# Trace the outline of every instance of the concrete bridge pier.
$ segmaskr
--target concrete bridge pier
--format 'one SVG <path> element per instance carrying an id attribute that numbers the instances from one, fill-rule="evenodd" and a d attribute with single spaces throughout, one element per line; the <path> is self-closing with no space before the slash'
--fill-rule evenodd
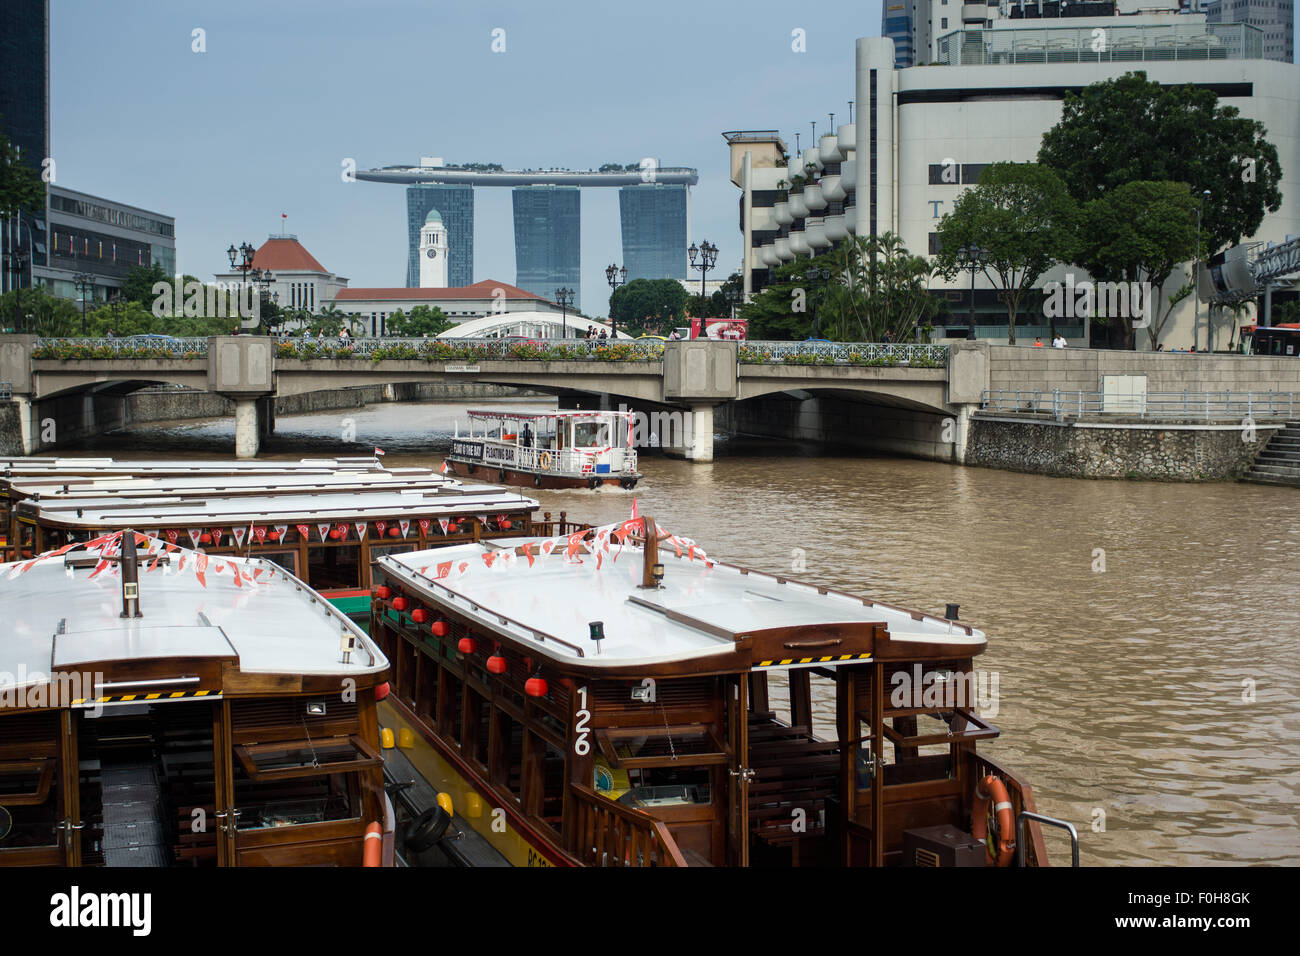
<path id="1" fill-rule="evenodd" d="M 690 405 L 689 414 L 686 418 L 684 456 L 686 460 L 698 463 L 712 462 L 714 453 L 714 406 L 708 402 Z"/>
<path id="2" fill-rule="evenodd" d="M 235 452 L 237 458 L 252 458 L 256 456 L 260 446 L 261 432 L 259 417 L 259 400 L 254 398 L 236 398 L 235 403 Z"/>
<path id="3" fill-rule="evenodd" d="M 268 435 L 274 423 L 273 410 L 275 389 L 274 339 L 262 336 L 219 336 L 209 339 L 208 390 L 221 394 L 235 404 L 235 449 L 237 458 L 256 457 L 263 436 Z"/>

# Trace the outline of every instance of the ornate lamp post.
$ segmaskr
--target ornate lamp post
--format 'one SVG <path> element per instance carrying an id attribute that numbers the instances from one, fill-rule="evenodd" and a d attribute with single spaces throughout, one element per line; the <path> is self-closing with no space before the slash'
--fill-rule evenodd
<path id="1" fill-rule="evenodd" d="M 958 257 L 960 261 L 964 262 L 971 273 L 971 293 L 969 314 L 970 334 L 971 339 L 976 339 L 974 314 L 975 302 L 975 276 L 988 252 L 987 250 L 977 246 L 963 247 L 958 248 Z"/>
<path id="2" fill-rule="evenodd" d="M 620 267 L 614 264 L 610 264 L 605 271 L 608 282 L 613 292 L 622 285 L 626 284 L 627 280 L 627 271 L 626 267 Z M 611 339 L 616 337 L 616 321 L 613 315 L 613 310 L 611 309 L 610 321 L 611 327 Z"/>
<path id="3" fill-rule="evenodd" d="M 12 287 L 15 294 L 14 331 L 21 332 L 20 324 L 22 320 L 21 293 L 21 276 L 29 259 L 29 254 L 25 254 L 20 246 L 14 249 L 8 264 L 8 270 L 12 277 Z"/>
<path id="4" fill-rule="evenodd" d="M 697 247 L 694 243 L 687 249 L 691 269 L 701 271 L 701 312 L 704 312 L 705 288 L 705 282 L 707 274 L 716 264 L 718 249 L 706 239 Z M 700 262 L 696 262 L 698 256 Z M 700 315 L 701 321 L 704 315 Z"/>
<path id="5" fill-rule="evenodd" d="M 88 273 L 82 272 L 78 272 L 74 277 L 75 286 L 81 294 L 82 311 L 81 332 L 82 336 L 86 337 L 86 292 L 93 292 L 94 286 L 94 276 Z"/>
<path id="6" fill-rule="evenodd" d="M 252 267 L 256 251 L 249 243 L 243 242 L 237 249 L 233 244 L 226 250 L 232 269 L 240 271 L 243 275 L 243 284 L 247 285 L 250 280 L 256 285 L 260 298 L 266 295 L 274 277 L 271 271 Z"/>
<path id="7" fill-rule="evenodd" d="M 562 306 L 562 340 L 567 339 L 567 308 L 573 303 L 574 291 L 565 287 L 555 290 L 555 301 Z"/>

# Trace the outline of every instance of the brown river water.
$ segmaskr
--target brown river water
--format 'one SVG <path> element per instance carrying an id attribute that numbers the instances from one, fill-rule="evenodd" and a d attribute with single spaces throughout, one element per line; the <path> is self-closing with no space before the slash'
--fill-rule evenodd
<path id="1" fill-rule="evenodd" d="M 1201 485 L 1059 479 L 887 457 L 838 456 L 798 443 L 718 439 L 716 461 L 704 466 L 643 454 L 644 481 L 634 490 L 530 491 L 544 509 L 596 524 L 628 516 L 632 500 L 676 533 L 694 538 L 714 557 L 939 614 L 947 601 L 961 604 L 960 619 L 987 631 L 990 648 L 976 664 L 997 677 L 998 739 L 980 747 L 1034 786 L 1040 811 L 1072 821 L 1080 832 L 1083 864 L 1300 864 L 1300 605 L 1295 584 L 1300 546 L 1300 493 L 1289 488 L 1223 483 Z M 463 406 L 427 403 L 375 407 L 281 418 L 263 457 L 365 453 L 382 446 L 387 465 L 438 465 Z M 233 420 L 145 425 L 67 451 L 131 457 L 226 457 L 233 452 Z M 1068 864 L 1068 842 L 1059 831 L 1044 830 L 1055 862 Z"/>

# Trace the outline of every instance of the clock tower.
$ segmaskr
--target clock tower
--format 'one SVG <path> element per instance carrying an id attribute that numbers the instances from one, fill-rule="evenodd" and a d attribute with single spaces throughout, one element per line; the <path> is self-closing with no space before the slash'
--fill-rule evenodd
<path id="1" fill-rule="evenodd" d="M 446 288 L 448 284 L 448 245 L 447 230 L 437 209 L 430 211 L 421 230 L 419 251 L 420 263 L 420 288 Z"/>

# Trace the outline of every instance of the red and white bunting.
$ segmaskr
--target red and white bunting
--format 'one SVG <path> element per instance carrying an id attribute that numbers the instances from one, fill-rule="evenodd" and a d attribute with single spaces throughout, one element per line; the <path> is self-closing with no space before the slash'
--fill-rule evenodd
<path id="1" fill-rule="evenodd" d="M 335 526 L 339 533 L 339 538 L 342 540 L 346 540 L 349 533 L 349 524 L 346 522 L 340 522 Z"/>
<path id="2" fill-rule="evenodd" d="M 236 526 L 232 528 L 232 533 L 235 539 L 237 548 L 242 546 L 246 531 L 242 526 Z"/>
<path id="3" fill-rule="evenodd" d="M 477 517 L 481 525 L 485 527 L 488 525 L 488 516 L 485 514 L 481 514 L 477 516 Z"/>
<path id="4" fill-rule="evenodd" d="M 253 536 L 260 544 L 265 540 L 267 533 L 267 528 L 264 526 L 253 526 Z"/>
<path id="5" fill-rule="evenodd" d="M 199 538 L 202 532 L 202 528 L 187 528 L 187 533 L 190 538 L 193 547 L 197 547 L 199 542 Z"/>
<path id="6" fill-rule="evenodd" d="M 418 524 L 422 534 L 427 536 L 430 528 L 430 519 L 426 518 L 418 518 Z"/>
<path id="7" fill-rule="evenodd" d="M 317 527 L 322 541 L 328 540 L 329 536 L 330 527 L 328 523 L 319 523 Z"/>
<path id="8" fill-rule="evenodd" d="M 301 537 L 305 540 L 309 540 L 310 536 L 310 527 L 306 524 L 297 524 L 296 528 Z"/>
<path id="9" fill-rule="evenodd" d="M 398 524 L 401 532 L 401 537 L 405 539 L 407 537 L 410 526 L 410 521 L 405 519 L 399 520 Z"/>
<path id="10" fill-rule="evenodd" d="M 288 525 L 275 525 L 274 527 L 278 540 L 283 541 L 287 535 Z M 300 526 L 299 530 L 301 531 L 304 526 Z"/>
<path id="11" fill-rule="evenodd" d="M 355 522 L 356 531 L 359 540 L 363 540 L 365 539 L 368 526 L 367 521 Z"/>
<path id="12" fill-rule="evenodd" d="M 438 521 L 444 535 L 449 533 L 448 530 L 450 523 L 449 519 L 443 518 L 439 518 Z M 425 519 L 421 519 L 421 524 L 423 525 Z"/>
<path id="13" fill-rule="evenodd" d="M 547 556 L 551 554 L 559 543 L 556 539 L 549 539 L 542 542 L 540 546 L 540 551 L 543 556 Z"/>
<path id="14" fill-rule="evenodd" d="M 388 526 L 387 522 L 383 521 L 376 521 L 374 524 L 379 537 L 383 536 Z"/>

